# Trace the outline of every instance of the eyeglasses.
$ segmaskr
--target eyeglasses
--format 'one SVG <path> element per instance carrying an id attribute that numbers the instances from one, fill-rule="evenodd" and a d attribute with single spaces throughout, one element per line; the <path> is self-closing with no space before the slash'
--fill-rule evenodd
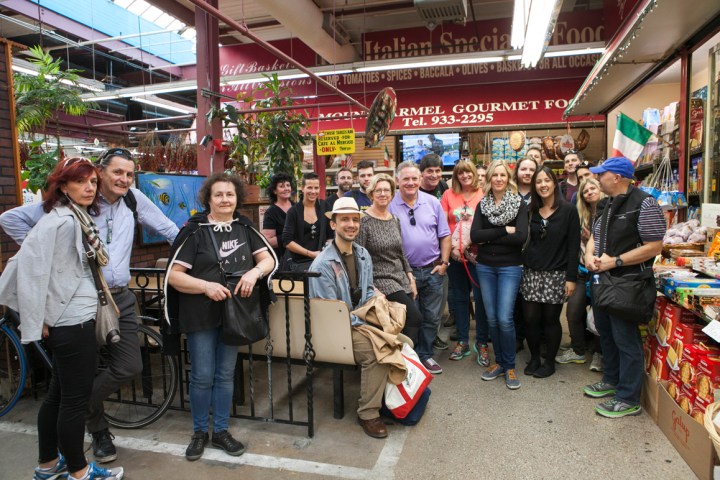
<path id="1" fill-rule="evenodd" d="M 544 239 L 546 236 L 547 232 L 547 228 L 550 222 L 546 219 L 541 219 L 540 226 L 540 239 Z"/>
<path id="2" fill-rule="evenodd" d="M 317 237 L 317 226 L 314 224 L 311 226 L 310 235 L 311 240 L 315 240 Z"/>
<path id="3" fill-rule="evenodd" d="M 71 158 L 67 158 L 62 168 L 63 169 L 64 169 L 70 165 L 80 162 L 86 162 L 92 165 L 92 162 L 86 158 L 82 157 L 69 157 Z"/>
<path id="4" fill-rule="evenodd" d="M 119 156 L 127 160 L 134 161 L 132 153 L 128 150 L 124 148 L 113 148 L 105 151 L 97 160 L 97 164 L 101 166 L 106 166 L 109 162 L 112 157 Z"/>
<path id="5" fill-rule="evenodd" d="M 414 209 L 409 209 L 408 213 L 410 220 L 409 218 L 410 223 L 412 226 L 416 226 L 416 220 L 414 214 Z"/>
<path id="6" fill-rule="evenodd" d="M 389 194 L 391 193 L 391 189 L 375 189 L 373 192 L 373 194 Z"/>

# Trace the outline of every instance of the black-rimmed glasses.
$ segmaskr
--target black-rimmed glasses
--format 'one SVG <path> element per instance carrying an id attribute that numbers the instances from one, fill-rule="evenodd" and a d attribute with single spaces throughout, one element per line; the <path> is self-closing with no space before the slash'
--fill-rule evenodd
<path id="1" fill-rule="evenodd" d="M 414 214 L 414 209 L 410 208 L 408 212 L 409 217 L 409 221 L 412 226 L 416 226 L 416 220 Z"/>
<path id="2" fill-rule="evenodd" d="M 540 224 L 540 239 L 544 239 L 546 237 L 547 233 L 547 228 L 550 222 L 546 219 L 541 219 Z"/>

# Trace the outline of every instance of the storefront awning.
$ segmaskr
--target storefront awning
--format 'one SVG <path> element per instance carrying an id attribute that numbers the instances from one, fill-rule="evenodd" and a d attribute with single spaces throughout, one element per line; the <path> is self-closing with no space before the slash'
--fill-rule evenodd
<path id="1" fill-rule="evenodd" d="M 590 115 L 607 112 L 658 68 L 665 60 L 671 57 L 690 39 L 709 25 L 716 24 L 720 18 L 720 1 L 708 0 L 685 2 L 674 0 L 642 0 L 638 5 L 633 17 L 623 24 L 565 111 L 564 116 Z"/>

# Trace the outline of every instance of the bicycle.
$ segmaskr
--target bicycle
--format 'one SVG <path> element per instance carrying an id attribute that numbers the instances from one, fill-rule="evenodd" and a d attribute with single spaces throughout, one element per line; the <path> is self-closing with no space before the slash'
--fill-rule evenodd
<path id="1" fill-rule="evenodd" d="M 178 363 L 175 357 L 162 354 L 162 339 L 155 326 L 158 321 L 151 317 L 139 316 L 138 332 L 143 368 L 138 377 L 126 383 L 104 401 L 105 413 L 108 423 L 119 428 L 141 428 L 152 423 L 162 416 L 170 406 L 178 389 Z M 21 344 L 18 331 L 19 319 L 16 312 L 6 307 L 5 316 L 0 319 L 0 417 L 8 413 L 15 405 L 21 396 L 27 381 L 28 372 L 31 367 L 27 350 L 31 348 L 38 353 L 45 367 L 52 370 L 51 355 L 40 340 L 26 345 Z M 106 368 L 109 353 L 105 347 L 100 347 L 98 355 L 98 369 Z"/>

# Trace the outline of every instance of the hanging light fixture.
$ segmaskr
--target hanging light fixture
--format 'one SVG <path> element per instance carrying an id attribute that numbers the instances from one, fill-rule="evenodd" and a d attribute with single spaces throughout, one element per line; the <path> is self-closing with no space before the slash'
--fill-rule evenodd
<path id="1" fill-rule="evenodd" d="M 526 29 L 527 29 L 531 0 L 515 0 L 514 4 L 514 8 L 511 37 L 511 46 L 515 49 L 522 49 L 525 39 Z"/>
<path id="2" fill-rule="evenodd" d="M 511 44 L 515 48 L 523 48 L 521 62 L 524 67 L 534 67 L 542 57 L 547 48 L 559 14 L 562 0 L 515 0 Z"/>

